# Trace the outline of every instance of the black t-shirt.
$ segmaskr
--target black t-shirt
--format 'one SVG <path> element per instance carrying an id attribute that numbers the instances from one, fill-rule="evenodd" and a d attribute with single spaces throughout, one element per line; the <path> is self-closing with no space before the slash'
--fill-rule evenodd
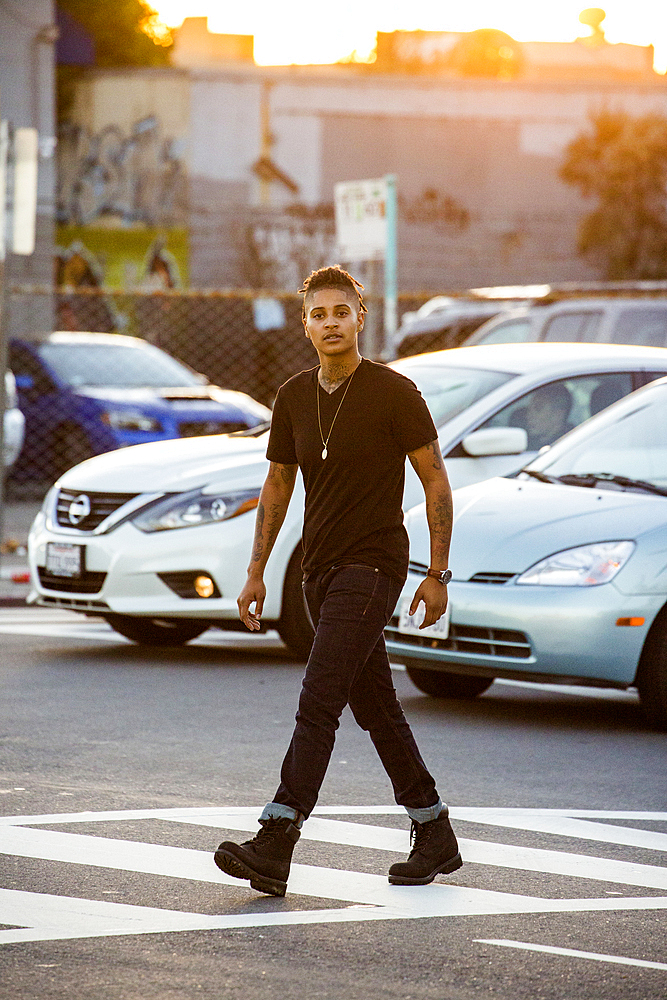
<path id="1" fill-rule="evenodd" d="M 389 367 L 363 359 L 351 377 L 329 395 L 318 383 L 318 367 L 294 376 L 280 388 L 274 406 L 267 456 L 270 461 L 289 465 L 298 464 L 302 471 L 306 492 L 303 537 L 304 556 L 303 567 L 306 576 L 322 572 L 332 566 L 353 563 L 368 564 L 402 580 L 406 578 L 408 559 L 408 538 L 403 524 L 402 505 L 406 454 L 437 439 L 437 431 L 423 397 L 412 381 Z M 319 397 L 322 432 L 328 443 L 327 459 L 322 458 L 323 446 L 318 424 L 317 393 Z"/>

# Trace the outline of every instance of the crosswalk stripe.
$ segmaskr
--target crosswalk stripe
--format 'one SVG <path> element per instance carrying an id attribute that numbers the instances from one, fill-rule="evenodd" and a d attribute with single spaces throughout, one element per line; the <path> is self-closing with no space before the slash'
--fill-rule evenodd
<path id="1" fill-rule="evenodd" d="M 486 944 L 556 955 L 638 967 L 662 970 L 667 970 L 667 964 L 651 961 L 599 953 L 595 953 L 554 946 L 541 945 L 502 939 L 473 939 L 477 943 Z"/>

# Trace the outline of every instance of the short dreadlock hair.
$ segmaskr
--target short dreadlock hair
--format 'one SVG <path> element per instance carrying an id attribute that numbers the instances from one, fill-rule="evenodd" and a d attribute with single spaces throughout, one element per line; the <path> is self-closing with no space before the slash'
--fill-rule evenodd
<path id="1" fill-rule="evenodd" d="M 357 298 L 361 312 L 366 314 L 367 310 L 361 293 L 364 286 L 339 265 L 316 269 L 305 279 L 299 291 L 304 297 L 302 310 L 305 318 L 306 310 L 306 299 L 308 295 L 323 289 L 338 289 L 353 293 Z"/>

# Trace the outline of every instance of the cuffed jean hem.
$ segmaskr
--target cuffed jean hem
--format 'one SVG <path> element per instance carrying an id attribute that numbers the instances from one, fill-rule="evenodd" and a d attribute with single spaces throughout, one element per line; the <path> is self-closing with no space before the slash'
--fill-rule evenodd
<path id="1" fill-rule="evenodd" d="M 289 806 L 279 803 L 271 802 L 266 805 L 260 817 L 260 821 L 270 819 L 290 819 L 299 830 L 303 826 L 304 818 L 303 814 Z"/>
<path id="2" fill-rule="evenodd" d="M 417 808 L 413 808 L 405 807 L 409 817 L 414 821 L 423 824 L 436 819 L 440 814 L 443 809 L 448 809 L 439 797 L 437 803 L 431 807 Z"/>

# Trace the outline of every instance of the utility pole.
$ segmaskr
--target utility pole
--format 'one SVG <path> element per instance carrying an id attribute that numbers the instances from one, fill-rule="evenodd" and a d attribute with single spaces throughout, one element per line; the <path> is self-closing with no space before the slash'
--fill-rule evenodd
<path id="1" fill-rule="evenodd" d="M 7 339 L 4 318 L 4 299 L 6 239 L 7 166 L 8 152 L 8 123 L 1 119 L 2 104 L 0 99 L 0 544 L 4 537 L 5 503 L 4 420 L 6 405 Z M 0 564 L 3 557 L 0 551 Z"/>

